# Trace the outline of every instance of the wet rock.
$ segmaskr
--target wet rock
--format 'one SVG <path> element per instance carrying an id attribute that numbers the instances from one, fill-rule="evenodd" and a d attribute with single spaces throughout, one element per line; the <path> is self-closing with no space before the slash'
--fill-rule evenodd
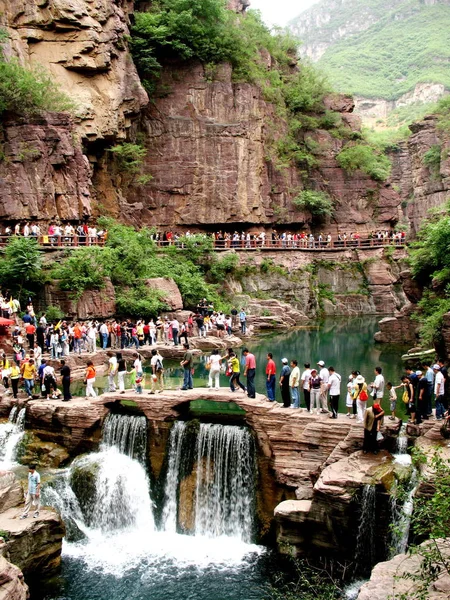
<path id="1" fill-rule="evenodd" d="M 235 348 L 241 347 L 243 343 L 242 339 L 233 335 L 220 338 L 213 336 L 189 338 L 189 343 L 192 348 L 199 350 L 203 352 L 209 352 L 214 349 L 224 350 L 230 347 Z"/>
<path id="2" fill-rule="evenodd" d="M 374 338 L 376 342 L 396 344 L 413 344 L 417 342 L 417 334 L 418 324 L 411 319 L 411 315 L 414 310 L 413 305 L 408 305 L 401 310 L 395 317 L 387 317 L 379 321 L 380 331 L 375 333 Z"/>

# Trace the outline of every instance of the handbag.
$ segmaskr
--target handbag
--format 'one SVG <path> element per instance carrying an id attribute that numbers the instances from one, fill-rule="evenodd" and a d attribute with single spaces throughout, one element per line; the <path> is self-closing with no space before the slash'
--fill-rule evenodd
<path id="1" fill-rule="evenodd" d="M 359 399 L 362 401 L 367 401 L 368 399 L 368 394 L 366 390 L 362 390 L 359 395 Z"/>
<path id="2" fill-rule="evenodd" d="M 205 365 L 206 370 L 210 371 L 209 370 L 211 369 L 211 363 L 209 362 L 208 361 Z"/>
<path id="3" fill-rule="evenodd" d="M 225 373 L 225 374 L 227 377 L 231 376 L 232 372 L 231 369 L 228 368 Z"/>

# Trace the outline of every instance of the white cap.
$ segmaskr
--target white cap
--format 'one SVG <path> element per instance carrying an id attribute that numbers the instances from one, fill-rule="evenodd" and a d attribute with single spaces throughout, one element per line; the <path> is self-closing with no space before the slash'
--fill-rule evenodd
<path id="1" fill-rule="evenodd" d="M 281 362 L 285 364 L 288 364 L 288 359 L 286 358 L 282 358 Z"/>
<path id="2" fill-rule="evenodd" d="M 316 363 L 322 367 L 324 367 L 325 363 L 325 362 L 321 360 Z"/>
<path id="3" fill-rule="evenodd" d="M 418 376 L 422 375 L 422 371 L 418 370 L 414 373 Z"/>

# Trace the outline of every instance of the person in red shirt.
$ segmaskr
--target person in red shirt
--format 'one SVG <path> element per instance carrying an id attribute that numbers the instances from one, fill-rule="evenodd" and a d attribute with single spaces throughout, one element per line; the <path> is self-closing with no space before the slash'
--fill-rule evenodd
<path id="1" fill-rule="evenodd" d="M 246 360 L 245 365 L 244 375 L 247 379 L 247 394 L 249 398 L 255 398 L 256 396 L 255 384 L 254 383 L 256 371 L 256 362 L 254 354 L 250 353 L 248 349 L 244 347 L 242 353 Z"/>
<path id="2" fill-rule="evenodd" d="M 273 360 L 273 356 L 272 352 L 267 354 L 266 377 L 266 385 L 267 397 L 270 402 L 275 401 L 275 395 L 276 373 L 276 366 Z"/>
<path id="3" fill-rule="evenodd" d="M 25 329 L 28 342 L 31 349 L 34 349 L 35 337 L 36 328 L 32 323 L 28 323 Z"/>

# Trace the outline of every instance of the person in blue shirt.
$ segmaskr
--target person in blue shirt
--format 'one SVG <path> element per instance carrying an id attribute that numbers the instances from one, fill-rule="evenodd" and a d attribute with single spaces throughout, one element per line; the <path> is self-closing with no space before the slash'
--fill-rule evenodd
<path id="1" fill-rule="evenodd" d="M 246 333 L 246 313 L 243 308 L 242 308 L 239 314 L 240 325 L 241 329 L 241 332 L 244 336 Z"/>
<path id="2" fill-rule="evenodd" d="M 32 464 L 29 466 L 28 481 L 28 489 L 27 494 L 25 500 L 25 508 L 23 513 L 20 518 L 23 519 L 27 518 L 32 504 L 35 508 L 36 506 L 33 516 L 35 518 L 39 517 L 40 503 L 40 483 L 41 481 L 39 473 L 36 470 L 36 465 Z"/>

